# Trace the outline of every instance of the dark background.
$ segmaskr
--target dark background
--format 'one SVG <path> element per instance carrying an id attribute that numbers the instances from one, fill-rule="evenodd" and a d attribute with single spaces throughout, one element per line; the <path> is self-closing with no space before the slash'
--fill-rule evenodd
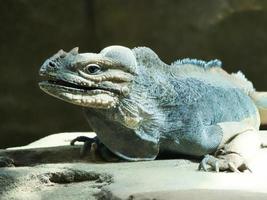
<path id="1" fill-rule="evenodd" d="M 0 0 L 0 148 L 19 145 L 23 145 L 52 133 L 68 131 L 86 131 L 90 130 L 84 118 L 80 108 L 51 97 L 41 92 L 38 86 L 38 70 L 44 60 L 62 48 L 67 51 L 76 46 L 80 46 L 80 52 L 97 52 L 109 45 L 123 45 L 131 48 L 137 46 L 147 46 L 153 49 L 165 62 L 170 63 L 177 59 L 186 57 L 203 59 L 207 60 L 217 58 L 222 60 L 224 68 L 230 72 L 242 70 L 258 90 L 267 90 L 267 1 L 259 0 L 146 0 L 78 0 L 73 1 L 59 0 Z"/>

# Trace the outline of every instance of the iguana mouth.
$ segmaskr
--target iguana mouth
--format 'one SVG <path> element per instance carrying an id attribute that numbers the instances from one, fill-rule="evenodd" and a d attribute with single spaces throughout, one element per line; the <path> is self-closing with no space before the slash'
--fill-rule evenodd
<path id="1" fill-rule="evenodd" d="M 39 84 L 40 88 L 45 92 L 55 97 L 65 101 L 71 103 L 82 106 L 88 107 L 99 108 L 103 108 L 107 109 L 115 106 L 118 100 L 117 99 L 118 94 L 116 94 L 108 88 L 104 88 L 96 86 L 89 86 L 79 85 L 72 82 L 68 82 L 63 80 L 59 80 L 51 79 L 52 80 L 41 81 Z"/>
<path id="2" fill-rule="evenodd" d="M 73 83 L 68 82 L 61 80 L 48 80 L 47 82 L 50 84 L 54 85 L 63 86 L 71 88 L 73 88 L 85 90 L 91 89 L 91 88 L 78 85 L 77 85 Z"/>
<path id="3" fill-rule="evenodd" d="M 96 87 L 91 87 L 78 85 L 73 83 L 67 82 L 63 80 L 50 80 L 46 81 L 46 82 L 53 85 L 61 86 L 65 87 L 70 88 L 81 90 L 91 90 L 100 89 Z"/>
<path id="4" fill-rule="evenodd" d="M 57 79 L 51 79 L 49 80 L 42 81 L 41 80 L 40 85 L 47 87 L 51 87 L 69 91 L 69 92 L 86 93 L 107 93 L 111 95 L 113 93 L 117 94 L 120 92 L 116 90 L 111 88 L 107 88 L 94 86 L 85 86 L 77 84 L 73 82 L 68 82 L 63 80 Z"/>

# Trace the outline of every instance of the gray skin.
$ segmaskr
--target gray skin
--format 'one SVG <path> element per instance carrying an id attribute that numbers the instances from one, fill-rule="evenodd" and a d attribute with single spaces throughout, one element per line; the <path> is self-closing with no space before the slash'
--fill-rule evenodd
<path id="1" fill-rule="evenodd" d="M 245 162 L 242 155 L 238 152 L 224 148 L 239 134 L 252 129 L 258 131 L 260 123 L 258 110 L 249 94 L 256 93 L 251 83 L 239 72 L 235 74 L 228 74 L 221 67 L 221 62 L 217 60 L 208 62 L 192 59 L 179 60 L 169 65 L 163 63 L 151 49 L 144 47 L 140 47 L 132 49 L 120 46 L 111 46 L 102 50 L 99 54 L 89 53 L 79 54 L 76 48 L 67 53 L 61 50 L 53 56 L 45 61 L 39 72 L 46 80 L 39 83 L 41 89 L 47 93 L 64 101 L 81 106 L 85 109 L 86 116 L 91 127 L 101 142 L 112 152 L 119 157 L 130 161 L 147 160 L 153 160 L 161 153 L 181 154 L 195 156 L 205 156 L 201 163 L 200 167 L 207 171 L 207 164 L 217 171 L 224 170 L 238 171 L 236 169 L 244 166 Z M 224 129 L 230 121 L 236 128 L 229 131 Z M 243 127 L 244 122 L 250 128 L 239 131 L 235 131 Z"/>

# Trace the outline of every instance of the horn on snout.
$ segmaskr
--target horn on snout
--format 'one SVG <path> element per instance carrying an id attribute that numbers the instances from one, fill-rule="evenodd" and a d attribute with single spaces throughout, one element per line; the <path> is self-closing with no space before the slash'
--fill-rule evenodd
<path id="1" fill-rule="evenodd" d="M 78 54 L 79 47 L 76 47 L 72 49 L 68 52 L 71 54 L 76 55 Z"/>
<path id="2" fill-rule="evenodd" d="M 68 54 L 62 49 L 61 49 L 57 52 L 57 56 L 58 54 L 60 57 L 64 57 Z"/>

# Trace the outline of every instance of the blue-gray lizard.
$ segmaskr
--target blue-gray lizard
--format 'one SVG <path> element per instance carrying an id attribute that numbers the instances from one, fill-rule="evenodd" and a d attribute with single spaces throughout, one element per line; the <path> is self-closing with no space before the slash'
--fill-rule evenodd
<path id="1" fill-rule="evenodd" d="M 185 59 L 179 60 L 169 65 L 162 62 L 159 58 L 150 48 L 140 47 L 132 49 L 120 46 L 111 46 L 104 49 L 99 53 L 78 53 L 78 47 L 67 53 L 61 50 L 53 56 L 45 61 L 40 70 L 40 75 L 47 79 L 39 84 L 41 89 L 47 93 L 64 101 L 84 107 L 89 124 L 98 137 L 93 141 L 99 141 L 118 157 L 131 161 L 146 160 L 153 160 L 161 153 L 182 154 L 194 156 L 205 156 L 200 164 L 200 169 L 225 170 L 236 171 L 248 168 L 246 164 L 247 159 L 255 154 L 261 145 L 258 136 L 258 132 L 260 124 L 260 112 L 264 122 L 267 94 L 256 92 L 251 82 L 247 80 L 241 72 L 229 74 L 223 70 L 219 60 L 214 60 L 207 62 L 194 59 Z"/>

